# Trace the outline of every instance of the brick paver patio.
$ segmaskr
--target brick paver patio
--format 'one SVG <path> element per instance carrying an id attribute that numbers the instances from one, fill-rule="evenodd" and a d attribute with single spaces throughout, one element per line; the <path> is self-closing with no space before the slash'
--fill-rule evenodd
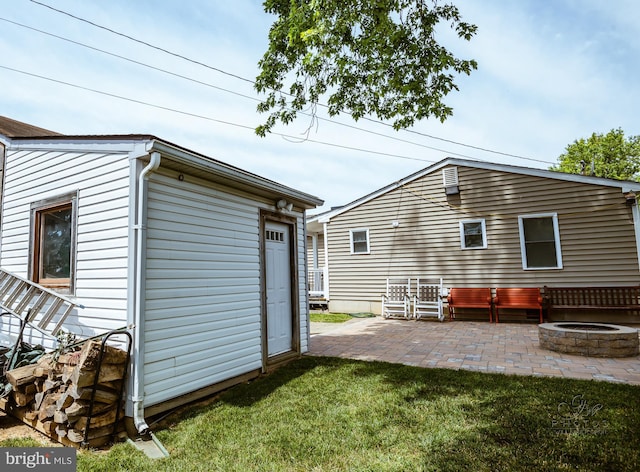
<path id="1" fill-rule="evenodd" d="M 339 325 L 329 331 L 311 335 L 310 355 L 342 357 L 363 360 L 383 361 L 425 367 L 460 369 L 509 374 L 547 376 L 600 380 L 640 385 L 640 357 L 611 359 L 577 356 L 548 351 L 539 347 L 537 325 L 522 323 L 496 323 L 463 321 L 451 322 L 393 320 L 376 317 L 358 319 Z"/>

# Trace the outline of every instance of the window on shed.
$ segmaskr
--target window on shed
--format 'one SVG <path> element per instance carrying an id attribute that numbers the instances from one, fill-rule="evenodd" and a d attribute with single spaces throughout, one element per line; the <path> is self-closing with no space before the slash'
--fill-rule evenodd
<path id="1" fill-rule="evenodd" d="M 31 210 L 32 215 L 31 262 L 31 275 L 33 281 L 47 287 L 70 293 L 73 285 L 72 281 L 74 276 L 75 260 L 75 194 L 72 196 L 33 204 Z"/>
<path id="2" fill-rule="evenodd" d="M 461 249 L 482 249 L 487 248 L 486 228 L 484 219 L 480 219 L 476 220 L 468 220 L 460 222 L 460 229 Z"/>
<path id="3" fill-rule="evenodd" d="M 266 238 L 268 241 L 283 242 L 285 241 L 285 237 L 284 232 L 280 231 L 268 230 L 266 230 Z"/>
<path id="4" fill-rule="evenodd" d="M 521 247 L 522 261 L 524 269 L 562 269 L 562 259 L 557 214 L 552 214 L 524 215 L 518 217 Z"/>
<path id="5" fill-rule="evenodd" d="M 351 254 L 367 254 L 370 252 L 369 245 L 369 229 L 358 229 L 356 230 L 350 230 L 350 236 Z"/>

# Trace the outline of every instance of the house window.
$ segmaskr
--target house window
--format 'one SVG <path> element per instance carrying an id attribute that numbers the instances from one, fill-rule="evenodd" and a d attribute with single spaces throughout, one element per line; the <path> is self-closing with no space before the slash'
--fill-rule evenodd
<path id="1" fill-rule="evenodd" d="M 561 249 L 557 214 L 551 214 L 524 215 L 518 217 L 522 259 L 523 269 L 562 269 L 562 264 Z"/>
<path id="2" fill-rule="evenodd" d="M 476 220 L 466 220 L 460 222 L 460 231 L 461 249 L 483 249 L 487 248 L 486 228 L 484 219 L 480 219 Z"/>
<path id="3" fill-rule="evenodd" d="M 73 196 L 36 203 L 32 205 L 32 243 L 31 272 L 32 280 L 41 285 L 68 293 L 72 291 L 75 261 L 75 204 L 76 198 L 75 193 Z"/>
<path id="4" fill-rule="evenodd" d="M 350 230 L 350 236 L 351 254 L 367 254 L 370 252 L 369 247 L 369 229 L 358 229 L 356 230 Z"/>

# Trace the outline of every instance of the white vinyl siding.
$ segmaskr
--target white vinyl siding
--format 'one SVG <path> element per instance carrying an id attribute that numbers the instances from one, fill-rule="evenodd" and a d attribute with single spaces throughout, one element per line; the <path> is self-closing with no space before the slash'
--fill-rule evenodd
<path id="1" fill-rule="evenodd" d="M 300 348 L 300 352 L 305 354 L 309 349 L 308 339 L 309 337 L 309 309 L 307 269 L 306 259 L 307 250 L 305 237 L 304 218 L 298 217 L 296 227 L 297 231 L 296 238 L 296 242 L 290 242 L 295 245 L 295 251 L 296 263 L 298 271 L 298 301 Z"/>
<path id="2" fill-rule="evenodd" d="M 259 218 L 255 202 L 206 187 L 154 173 L 149 184 L 147 224 L 145 327 L 145 405 L 149 406 L 262 367 L 261 324 Z"/>
<path id="3" fill-rule="evenodd" d="M 146 407 L 262 368 L 262 258 L 260 240 L 260 211 L 275 212 L 274 203 L 280 195 L 255 195 L 249 183 L 233 190 L 202 180 L 213 175 L 193 168 L 202 178 L 187 175 L 185 181 L 178 180 L 178 174 L 162 166 L 174 164 L 163 154 L 161 167 L 148 181 L 147 219 L 139 229 L 144 238 L 143 264 L 145 268 L 142 307 L 143 342 L 133 354 L 133 361 L 144 362 L 144 403 Z M 0 263 L 3 268 L 25 278 L 29 276 L 30 212 L 33 203 L 71 194 L 77 194 L 75 300 L 86 307 L 70 314 L 65 327 L 83 338 L 126 326 L 133 318 L 131 295 L 136 287 L 128 285 L 136 261 L 128 259 L 135 252 L 128 239 L 134 232 L 133 198 L 136 179 L 131 170 L 143 166 L 129 154 L 140 150 L 139 144 L 103 141 L 87 143 L 88 150 L 74 151 L 83 147 L 82 143 L 44 143 L 50 150 L 7 149 L 2 221 Z M 300 314 L 299 334 L 301 353 L 308 350 L 308 306 L 303 213 L 294 210 L 285 214 L 288 223 L 295 224 L 296 293 L 293 299 L 295 311 Z"/>
<path id="4" fill-rule="evenodd" d="M 322 233 L 317 235 L 316 244 L 317 253 L 317 257 L 314 261 L 313 243 L 313 239 L 309 234 L 307 237 L 307 258 L 309 269 L 313 269 L 314 266 L 320 268 L 324 266 L 325 262 L 324 237 Z"/>
<path id="5" fill-rule="evenodd" d="M 385 292 L 385 280 L 389 277 L 444 278 L 445 287 L 532 287 L 572 285 L 584 286 L 640 284 L 640 277 L 633 220 L 630 206 L 626 205 L 620 188 L 610 187 L 458 165 L 460 194 L 447 196 L 442 185 L 442 172 L 438 170 L 389 191 L 332 218 L 327 226 L 331 298 L 331 310 L 352 312 L 367 311 L 378 312 L 380 295 Z M 558 214 L 558 228 L 562 241 L 562 270 L 523 270 L 518 221 L 522 214 Z M 490 243 L 485 250 L 461 250 L 459 221 L 475 219 L 477 215 L 485 215 L 486 232 Z M 349 234 L 351 228 L 368 228 L 370 240 L 375 242 L 375 250 L 367 257 L 351 256 Z M 393 228 L 388 222 L 399 220 L 399 227 Z"/>
<path id="6" fill-rule="evenodd" d="M 65 328 L 85 337 L 126 326 L 127 320 L 127 269 L 129 184 L 129 162 L 127 154 L 99 152 L 43 151 L 9 150 L 7 152 L 3 212 L 1 265 L 4 269 L 29 279 L 30 211 L 32 203 L 77 192 L 77 235 L 75 281 L 75 299 L 84 306 L 69 317 Z"/>

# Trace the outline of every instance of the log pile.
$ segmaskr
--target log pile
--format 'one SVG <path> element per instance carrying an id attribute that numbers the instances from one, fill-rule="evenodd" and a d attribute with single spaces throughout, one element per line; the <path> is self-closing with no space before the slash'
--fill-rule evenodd
<path id="1" fill-rule="evenodd" d="M 97 447 L 107 444 L 112 439 L 116 418 L 118 416 L 117 432 L 124 432 L 122 403 L 119 399 L 121 386 L 126 373 L 127 352 L 106 344 L 101 366 L 98 366 L 101 346 L 99 341 L 86 341 L 80 350 L 60 355 L 56 360 L 53 354 L 45 355 L 36 363 L 14 369 L 6 372 L 6 378 L 13 388 L 11 394 L 1 407 L 37 430 L 66 445 L 78 447 L 84 446 Z M 92 395 L 94 400 L 90 418 L 89 413 Z M 97 374 L 99 379 L 94 392 L 94 381 Z M 85 437 L 87 433 L 87 444 L 83 444 Z"/>

